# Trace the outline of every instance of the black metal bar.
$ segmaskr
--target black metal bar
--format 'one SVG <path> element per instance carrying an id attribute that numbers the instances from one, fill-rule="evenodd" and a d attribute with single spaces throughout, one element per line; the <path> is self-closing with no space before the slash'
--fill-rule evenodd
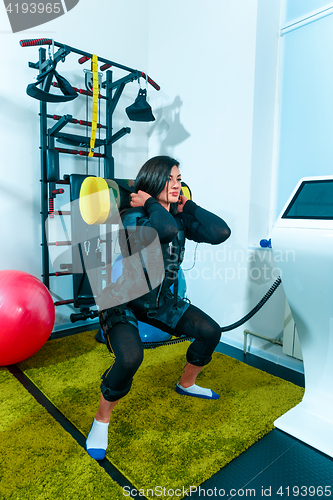
<path id="1" fill-rule="evenodd" d="M 74 303 L 74 299 L 66 299 L 68 300 L 63 300 L 54 302 L 54 306 L 58 306 L 63 305 L 70 304 Z"/>
<path id="2" fill-rule="evenodd" d="M 113 125 L 112 121 L 113 109 L 112 103 L 113 95 L 112 85 L 113 81 L 113 74 L 111 70 L 106 70 L 106 94 L 107 98 L 106 105 L 106 124 L 107 128 L 105 142 L 104 178 L 114 179 L 114 159 L 112 155 L 112 137 Z M 106 224 L 106 245 L 105 249 L 106 261 L 106 268 L 109 269 L 112 262 L 112 241 L 111 226 Z M 106 283 L 107 285 L 111 283 L 111 273 L 106 273 Z"/>
<path id="3" fill-rule="evenodd" d="M 88 58 L 92 58 L 93 54 L 75 48 L 68 45 L 64 44 L 54 41 L 54 45 L 64 50 L 61 52 L 57 51 L 54 58 L 58 60 L 62 60 L 71 52 L 75 53 L 79 55 L 84 56 Z M 161 90 L 158 84 L 152 80 L 149 76 L 147 78 L 146 74 L 133 68 L 128 67 L 110 60 L 106 59 L 102 57 L 98 56 L 98 61 L 109 65 L 132 73 L 136 72 L 138 75 L 148 79 L 148 82 L 157 90 Z M 32 43 L 28 43 L 32 40 L 21 40 L 19 44 L 23 47 L 43 44 L 49 44 L 50 39 L 45 39 L 41 41 L 44 42 L 39 44 L 40 40 L 36 39 Z M 33 67 L 37 67 L 33 63 L 29 63 Z"/>
<path id="4" fill-rule="evenodd" d="M 117 89 L 111 101 L 111 103 L 108 110 L 109 113 L 113 114 L 114 111 L 118 103 L 125 86 L 125 85 L 124 81 Z M 112 90 L 111 88 L 110 90 Z"/>
<path id="5" fill-rule="evenodd" d="M 84 56 L 90 59 L 92 58 L 93 54 L 75 48 L 68 45 L 64 44 L 54 41 L 54 46 L 58 47 L 63 50 L 55 52 L 54 59 L 59 60 L 63 59 L 67 55 L 71 52 L 75 53 L 79 55 Z M 110 66 L 116 67 L 123 70 L 131 72 L 136 71 L 135 69 L 131 68 L 115 62 L 109 60 L 98 56 L 98 61 L 103 63 L 110 64 Z M 20 41 L 21 46 L 27 46 L 23 43 L 27 41 L 24 40 Z M 48 44 L 47 42 L 43 44 Z M 28 45 L 31 46 L 33 45 Z"/>
<path id="6" fill-rule="evenodd" d="M 109 69 L 106 73 L 106 95 L 107 99 L 106 104 L 106 128 L 107 126 L 105 141 L 105 149 L 104 172 L 104 177 L 112 179 L 114 178 L 114 159 L 112 155 L 112 144 L 111 140 L 113 127 L 112 126 L 112 100 L 113 98 L 112 93 L 112 89 L 113 73 Z"/>
<path id="7" fill-rule="evenodd" d="M 89 147 L 90 145 L 90 137 L 82 136 L 74 134 L 69 134 L 55 131 L 52 135 L 57 138 L 66 140 L 66 144 L 71 144 L 77 147 Z M 95 147 L 99 147 L 103 145 L 104 145 L 104 140 L 100 139 L 96 139 L 95 142 Z"/>
<path id="8" fill-rule="evenodd" d="M 42 268 L 43 282 L 48 289 L 49 287 L 49 254 L 47 242 L 48 238 L 47 229 L 48 211 L 48 186 L 46 181 L 47 177 L 47 162 L 46 158 L 47 140 L 47 120 L 46 116 L 47 110 L 47 103 L 40 101 L 40 143 L 41 165 L 41 221 L 42 229 L 41 227 L 42 235 Z M 46 58 L 46 49 L 40 47 L 39 52 L 39 64 L 41 67 Z"/>
<path id="9" fill-rule="evenodd" d="M 79 154 L 79 151 L 77 150 L 72 149 L 58 148 L 54 148 L 61 153 L 63 153 L 75 155 Z M 66 182 L 66 184 L 69 184 L 69 182 Z"/>
<path id="10" fill-rule="evenodd" d="M 108 144 L 112 144 L 121 138 L 125 135 L 130 133 L 131 132 L 131 128 L 129 127 L 124 127 L 121 129 L 113 135 L 107 140 L 105 138 L 105 143 Z"/>
<path id="11" fill-rule="evenodd" d="M 80 89 L 76 87 L 73 87 L 74 91 L 78 93 L 78 95 L 86 95 L 92 98 L 93 97 L 93 93 L 89 91 L 84 89 Z M 52 82 L 52 86 L 56 88 L 59 88 L 59 84 L 56 82 Z M 104 95 L 100 94 L 98 96 L 99 99 L 106 99 L 106 97 Z"/>
<path id="12" fill-rule="evenodd" d="M 39 69 L 40 73 L 51 68 L 53 63 L 50 59 L 45 59 L 41 64 L 40 62 L 34 63 L 30 62 L 28 63 L 29 67 L 35 69 Z M 64 60 L 66 56 L 71 52 L 69 51 L 64 49 L 60 49 L 55 53 L 53 61 L 55 61 L 55 66 L 60 60 Z"/>
<path id="13" fill-rule="evenodd" d="M 61 153 L 76 155 L 87 156 L 89 152 L 88 151 L 76 150 L 61 148 L 56 147 L 58 148 L 54 148 Z M 93 156 L 97 158 L 104 157 L 104 155 L 100 153 L 94 153 Z M 68 182 L 65 182 L 57 181 L 57 183 L 61 183 L 68 184 Z"/>
<path id="14" fill-rule="evenodd" d="M 92 126 L 92 122 L 87 121 L 80 119 L 72 118 L 70 122 L 74 124 L 77 124 L 83 126 L 87 126 L 91 127 Z M 51 114 L 47 114 L 47 118 L 50 118 L 57 121 L 61 119 L 62 117 L 59 115 Z M 99 123 L 97 123 L 97 128 L 107 129 L 106 128 L 106 126 Z"/>
<path id="15" fill-rule="evenodd" d="M 72 52 L 89 58 L 92 58 L 93 54 L 75 48 L 58 42 L 54 41 L 54 45 L 58 47 L 62 48 L 66 51 Z M 116 67 L 123 70 L 131 72 L 136 71 L 135 69 L 126 66 L 98 56 L 98 61 L 101 62 L 109 64 L 114 67 Z"/>
<path id="16" fill-rule="evenodd" d="M 60 61 L 65 59 L 65 57 L 71 52 L 64 49 L 59 49 L 54 55 L 53 61 L 54 63 L 55 61 L 55 65 Z M 45 70 L 43 69 L 48 69 L 52 66 L 49 64 L 53 62 L 49 60 L 48 58 L 42 65 L 40 68 L 41 71 Z"/>
<path id="17" fill-rule="evenodd" d="M 89 151 L 79 151 L 78 154 L 82 156 L 87 156 L 89 155 Z M 95 153 L 94 152 L 93 157 L 100 158 L 105 156 L 101 153 Z"/>
<path id="18" fill-rule="evenodd" d="M 111 88 L 110 89 L 112 90 L 121 86 L 123 86 L 124 87 L 127 83 L 132 82 L 138 79 L 142 74 L 142 72 L 136 71 L 135 71 L 122 78 L 112 82 Z M 105 86 L 106 82 L 105 83 L 104 81 L 103 86 Z"/>
<path id="19" fill-rule="evenodd" d="M 53 127 L 48 130 L 48 134 L 49 136 L 56 135 L 56 133 L 60 131 L 65 125 L 72 121 L 73 118 L 72 115 L 68 114 L 67 115 L 63 115 Z"/>

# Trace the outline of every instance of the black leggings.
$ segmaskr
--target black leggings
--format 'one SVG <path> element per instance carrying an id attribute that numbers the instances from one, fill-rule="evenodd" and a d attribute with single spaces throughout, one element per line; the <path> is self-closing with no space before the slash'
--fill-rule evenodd
<path id="1" fill-rule="evenodd" d="M 103 374 L 101 388 L 104 398 L 109 401 L 116 401 L 128 393 L 131 386 L 133 377 L 143 360 L 143 345 L 138 330 L 133 324 L 127 323 L 116 323 L 108 332 L 106 338 L 108 348 L 115 356 L 115 360 L 112 366 Z M 143 321 L 157 327 L 166 332 L 176 336 L 184 335 L 195 339 L 188 349 L 186 357 L 188 362 L 197 366 L 203 366 L 210 362 L 213 353 L 219 342 L 221 333 L 219 325 L 205 313 L 191 304 L 181 318 L 174 329 L 157 320 L 135 313 L 138 320 Z"/>

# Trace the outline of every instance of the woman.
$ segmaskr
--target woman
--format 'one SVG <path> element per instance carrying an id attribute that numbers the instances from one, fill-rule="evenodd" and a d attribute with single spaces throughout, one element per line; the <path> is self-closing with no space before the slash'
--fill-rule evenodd
<path id="1" fill-rule="evenodd" d="M 184 253 L 185 238 L 200 242 L 219 244 L 225 241 L 230 235 L 230 229 L 221 218 L 203 209 L 181 194 L 181 178 L 178 161 L 167 156 L 157 156 L 147 161 L 140 170 L 135 183 L 135 192 L 131 196 L 131 208 L 122 215 L 123 230 L 120 235 L 120 244 L 123 256 L 123 262 L 129 261 L 128 255 L 141 255 L 144 248 L 150 248 L 157 231 L 164 264 L 163 279 L 156 269 L 157 282 L 161 282 L 158 286 L 150 285 L 149 291 L 140 295 L 135 288 L 143 279 L 135 279 L 135 265 L 131 264 L 128 269 L 124 269 L 119 286 L 107 287 L 103 290 L 100 305 L 100 321 L 109 350 L 115 355 L 114 365 L 102 375 L 100 404 L 86 442 L 86 448 L 90 456 L 98 460 L 104 459 L 108 441 L 108 427 L 112 411 L 122 397 L 129 392 L 133 377 L 143 360 L 143 347 L 138 331 L 137 320 L 150 324 L 176 336 L 184 335 L 194 339 L 187 352 L 187 363 L 175 390 L 181 395 L 217 400 L 219 396 L 210 389 L 200 387 L 195 384 L 196 378 L 203 367 L 210 362 L 213 353 L 220 339 L 220 326 L 206 314 L 185 300 L 177 296 L 178 272 Z M 116 290 L 123 294 L 134 292 L 127 302 L 115 307 L 108 306 L 117 294 Z M 154 255 L 158 253 L 156 245 Z"/>

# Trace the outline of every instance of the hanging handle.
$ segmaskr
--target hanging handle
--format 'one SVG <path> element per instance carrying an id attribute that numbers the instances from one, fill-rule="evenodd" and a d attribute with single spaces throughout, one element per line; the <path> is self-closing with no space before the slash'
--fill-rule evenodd
<path id="1" fill-rule="evenodd" d="M 147 75 L 143 72 L 142 71 L 141 76 L 145 79 L 147 79 L 150 84 L 157 90 L 160 90 L 160 86 L 155 82 Z"/>
<path id="2" fill-rule="evenodd" d="M 91 59 L 90 57 L 86 56 L 82 56 L 82 57 L 78 59 L 78 63 L 81 64 L 82 64 Z"/>

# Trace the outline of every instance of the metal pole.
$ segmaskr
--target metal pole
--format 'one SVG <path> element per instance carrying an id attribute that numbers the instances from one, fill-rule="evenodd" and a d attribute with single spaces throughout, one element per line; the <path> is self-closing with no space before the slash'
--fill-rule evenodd
<path id="1" fill-rule="evenodd" d="M 112 114 L 113 116 L 112 100 L 113 92 L 112 88 L 113 74 L 109 69 L 106 73 L 106 126 L 105 150 L 104 169 L 104 178 L 110 179 L 114 179 L 115 172 L 114 171 L 114 159 L 112 155 L 112 142 L 111 140 L 113 127 L 112 126 Z M 107 224 L 105 228 L 106 232 L 106 285 L 111 284 L 111 272 L 107 272 L 111 269 L 112 259 L 112 226 Z"/>
<path id="2" fill-rule="evenodd" d="M 49 287 L 49 262 L 48 239 L 48 230 L 47 226 L 48 222 L 48 190 L 46 170 L 46 160 L 47 138 L 47 103 L 40 101 L 40 150 L 41 172 L 41 209 L 42 253 L 42 272 L 43 282 L 48 289 Z M 40 68 L 46 59 L 46 50 L 43 48 L 39 48 L 39 62 Z"/>

